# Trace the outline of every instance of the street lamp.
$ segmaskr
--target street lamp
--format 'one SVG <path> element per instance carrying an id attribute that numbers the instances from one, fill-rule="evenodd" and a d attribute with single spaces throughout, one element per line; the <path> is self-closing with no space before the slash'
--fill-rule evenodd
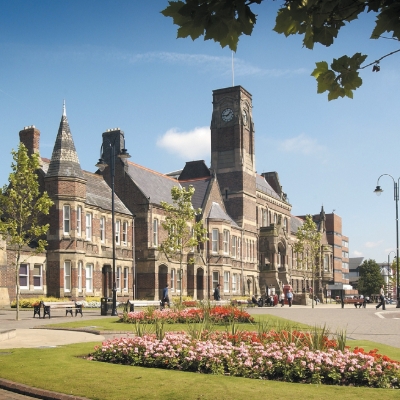
<path id="1" fill-rule="evenodd" d="M 115 262 L 116 259 L 115 254 L 115 203 L 114 205 L 115 191 L 114 185 L 115 179 L 115 150 L 116 142 L 119 137 L 117 137 L 111 143 L 108 139 L 106 145 L 110 146 L 111 152 L 110 162 L 111 174 L 112 208 L 111 210 L 112 214 L 112 277 L 113 281 L 112 298 L 112 309 L 111 316 L 117 316 L 116 295 L 117 290 L 116 285 L 116 280 L 115 271 L 116 273 Z M 103 141 L 100 151 L 100 157 L 98 162 L 96 166 L 100 171 L 104 171 L 104 169 L 109 165 L 103 160 L 104 155 L 103 151 L 103 147 L 105 143 Z M 130 158 L 131 157 L 124 147 L 119 153 L 118 157 L 122 159 Z"/>
<path id="2" fill-rule="evenodd" d="M 373 191 L 379 196 L 383 191 L 379 185 L 379 181 L 382 176 L 388 176 L 393 179 L 394 187 L 394 197 L 396 208 L 396 308 L 400 308 L 400 298 L 399 293 L 400 295 L 399 280 L 399 230 L 398 213 L 399 191 L 398 186 L 399 188 L 399 182 L 400 178 L 396 181 L 391 175 L 387 174 L 382 174 L 378 179 L 376 189 Z"/>

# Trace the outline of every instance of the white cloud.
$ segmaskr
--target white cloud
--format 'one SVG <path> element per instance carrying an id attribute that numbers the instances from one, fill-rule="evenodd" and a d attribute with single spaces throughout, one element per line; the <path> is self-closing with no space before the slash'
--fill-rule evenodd
<path id="1" fill-rule="evenodd" d="M 326 151 L 326 147 L 322 145 L 318 144 L 316 140 L 311 138 L 304 134 L 301 134 L 296 137 L 287 139 L 279 144 L 280 149 L 286 152 L 295 153 L 306 155 L 325 153 Z"/>
<path id="2" fill-rule="evenodd" d="M 363 253 L 359 251 L 355 250 L 352 252 L 355 257 L 359 257 L 363 256 Z"/>
<path id="3" fill-rule="evenodd" d="M 185 132 L 179 132 L 177 128 L 173 128 L 169 130 L 160 138 L 156 142 L 157 146 L 165 149 L 170 153 L 174 154 L 187 161 L 202 159 L 207 159 L 210 157 L 211 141 L 210 127 L 197 127 L 192 130 Z"/>
<path id="4" fill-rule="evenodd" d="M 370 248 L 378 247 L 379 245 L 383 243 L 383 240 L 379 240 L 381 241 L 373 242 L 367 242 L 365 243 L 365 247 Z"/>

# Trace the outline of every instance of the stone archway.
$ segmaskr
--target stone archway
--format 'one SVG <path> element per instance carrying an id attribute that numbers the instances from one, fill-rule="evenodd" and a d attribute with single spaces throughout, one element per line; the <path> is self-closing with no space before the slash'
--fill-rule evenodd
<path id="1" fill-rule="evenodd" d="M 162 264 L 162 265 L 159 266 L 158 271 L 158 299 L 160 299 L 162 298 L 162 294 L 163 288 L 167 285 L 165 284 L 169 284 L 168 277 L 168 268 L 167 266 Z"/>

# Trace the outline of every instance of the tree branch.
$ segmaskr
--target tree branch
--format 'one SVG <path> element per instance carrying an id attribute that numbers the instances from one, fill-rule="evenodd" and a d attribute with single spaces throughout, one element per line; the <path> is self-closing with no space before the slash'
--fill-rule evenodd
<path id="1" fill-rule="evenodd" d="M 380 61 L 385 58 L 396 53 L 400 52 L 400 49 L 399 49 L 395 51 L 394 51 L 383 56 L 379 59 L 374 61 L 374 62 L 371 63 L 359 68 L 360 69 L 364 69 L 372 65 L 380 64 L 379 63 Z"/>

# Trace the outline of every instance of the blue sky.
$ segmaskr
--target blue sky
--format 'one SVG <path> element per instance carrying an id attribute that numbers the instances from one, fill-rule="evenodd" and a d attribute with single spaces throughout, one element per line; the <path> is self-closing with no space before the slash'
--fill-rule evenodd
<path id="1" fill-rule="evenodd" d="M 126 143 L 132 161 L 161 172 L 168 172 L 182 168 L 185 161 L 200 159 L 210 162 L 209 130 L 212 108 L 212 90 L 232 86 L 231 52 L 211 41 L 176 39 L 176 27 L 159 12 L 168 5 L 166 0 L 98 0 L 42 1 L 0 0 L 0 133 L 2 141 L 0 183 L 7 183 L 11 160 L 10 150 L 18 147 L 18 133 L 24 126 L 35 125 L 41 132 L 40 152 L 43 157 L 51 157 L 65 98 L 68 118 L 82 168 L 93 172 L 99 155 L 102 131 L 119 126 L 125 133 Z M 350 238 L 350 256 L 362 256 L 383 262 L 395 247 L 395 206 L 392 180 L 384 176 L 379 183 L 385 191 L 379 198 L 373 193 L 378 177 L 386 172 L 397 180 L 400 174 L 397 157 L 400 124 L 399 97 L 400 76 L 397 55 L 384 59 L 379 73 L 372 73 L 370 67 L 361 73 L 365 84 L 354 93 L 354 98 L 328 102 L 326 94 L 317 95 L 315 79 L 310 76 L 316 62 L 359 52 L 369 55 L 370 62 L 395 49 L 395 42 L 388 40 L 373 41 L 368 39 L 373 28 L 374 15 L 366 15 L 342 30 L 333 47 L 327 48 L 317 45 L 313 51 L 302 48 L 301 37 L 286 38 L 272 31 L 277 7 L 276 1 L 253 7 L 259 17 L 253 36 L 241 38 L 235 60 L 234 84 L 242 86 L 253 95 L 253 116 L 256 132 L 256 156 L 257 172 L 276 171 L 292 205 L 292 214 L 319 213 L 322 203 L 326 212 L 334 212 L 343 218 L 343 233 Z"/>

